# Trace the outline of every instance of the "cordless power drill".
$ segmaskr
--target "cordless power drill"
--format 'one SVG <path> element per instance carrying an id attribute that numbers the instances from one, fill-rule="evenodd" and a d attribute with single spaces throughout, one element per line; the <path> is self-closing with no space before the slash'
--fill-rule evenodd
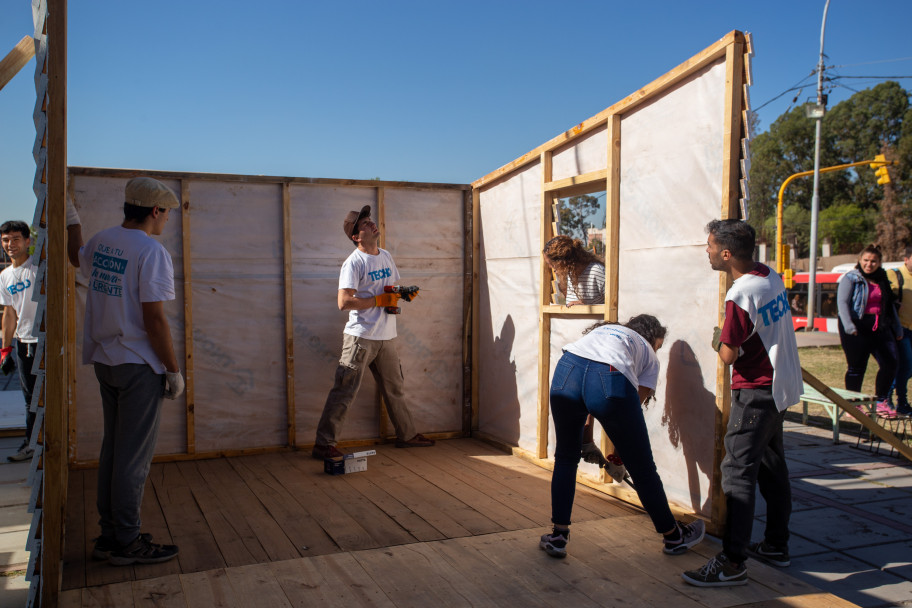
<path id="1" fill-rule="evenodd" d="M 419 294 L 419 286 L 404 286 L 394 285 L 394 286 L 384 286 L 384 293 L 375 297 L 376 306 L 383 307 L 388 314 L 401 314 L 401 308 L 397 305 L 399 299 L 409 302 Z"/>

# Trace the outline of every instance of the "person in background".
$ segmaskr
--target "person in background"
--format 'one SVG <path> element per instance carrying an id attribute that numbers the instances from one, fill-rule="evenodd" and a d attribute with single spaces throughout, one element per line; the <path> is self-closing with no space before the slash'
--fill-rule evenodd
<path id="1" fill-rule="evenodd" d="M 30 227 L 23 221 L 8 221 L 0 225 L 0 237 L 3 249 L 11 260 L 11 264 L 0 273 L 0 303 L 3 307 L 2 330 L 2 347 L 0 351 L 0 364 L 6 374 L 14 359 L 18 370 L 20 386 L 25 402 L 26 426 L 24 440 L 16 453 L 7 457 L 10 462 L 23 461 L 32 458 L 34 450 L 29 447 L 36 415 L 29 410 L 36 379 L 32 369 L 39 332 L 36 322 L 37 302 L 32 300 L 39 262 L 30 255 Z M 15 337 L 15 349 L 13 343 Z"/>
<path id="2" fill-rule="evenodd" d="M 879 248 L 872 244 L 864 248 L 860 254 L 856 267 L 841 277 L 837 286 L 838 329 L 847 364 L 845 379 L 845 389 L 860 392 L 869 358 L 873 355 L 879 367 L 875 380 L 876 411 L 879 416 L 886 418 L 896 418 L 896 412 L 889 398 L 890 390 L 896 375 L 898 357 L 897 341 L 903 338 L 903 330 L 894 303 L 894 296 L 887 273 L 882 267 L 882 254 Z"/>
<path id="3" fill-rule="evenodd" d="M 902 416 L 912 416 L 912 408 L 909 403 L 907 393 L 907 385 L 912 372 L 912 246 L 906 246 L 903 255 L 903 266 L 888 272 L 893 293 L 898 306 L 898 315 L 902 333 L 902 338 L 897 342 L 898 352 L 898 365 L 894 384 L 897 398 L 896 405 L 896 414 Z"/>
<path id="4" fill-rule="evenodd" d="M 703 540 L 706 525 L 699 519 L 689 524 L 674 520 L 653 457 L 642 406 L 654 394 L 660 368 L 655 352 L 662 346 L 666 330 L 653 315 L 637 315 L 624 324 L 599 322 L 585 332 L 582 338 L 566 346 L 554 372 L 550 393 L 550 403 L 556 438 L 555 461 L 551 485 L 553 531 L 541 537 L 539 547 L 554 557 L 566 557 L 577 470 L 581 455 L 584 422 L 590 415 L 598 419 L 633 478 L 636 491 L 657 532 L 663 535 L 663 552 L 677 556 Z"/>
<path id="5" fill-rule="evenodd" d="M 590 305 L 604 304 L 605 278 L 605 265 L 591 251 L 584 249 L 580 240 L 563 235 L 559 235 L 548 241 L 543 250 L 544 259 L 556 274 L 561 292 L 566 296 L 566 303 L 568 307 L 580 304 Z"/>

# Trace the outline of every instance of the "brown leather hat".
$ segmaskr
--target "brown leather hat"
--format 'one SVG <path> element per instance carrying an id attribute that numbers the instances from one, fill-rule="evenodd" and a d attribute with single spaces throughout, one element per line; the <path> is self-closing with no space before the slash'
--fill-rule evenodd
<path id="1" fill-rule="evenodd" d="M 346 216 L 343 225 L 346 236 L 350 242 L 355 233 L 355 229 L 359 221 L 365 217 L 370 216 L 371 210 L 371 205 L 365 205 L 360 212 L 356 211 L 350 211 Z"/>

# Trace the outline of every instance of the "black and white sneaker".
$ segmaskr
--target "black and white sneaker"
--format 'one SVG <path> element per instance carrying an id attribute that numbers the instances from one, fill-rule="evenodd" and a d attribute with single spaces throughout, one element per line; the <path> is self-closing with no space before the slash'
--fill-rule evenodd
<path id="1" fill-rule="evenodd" d="M 784 568 L 790 566 L 790 558 L 787 550 L 776 549 L 765 541 L 750 544 L 747 549 L 747 554 L 752 557 L 758 560 L 775 566 Z"/>
<path id="2" fill-rule="evenodd" d="M 159 563 L 167 561 L 177 556 L 179 551 L 177 545 L 164 545 L 151 542 L 151 534 L 141 534 L 129 544 L 111 552 L 109 558 L 109 563 L 117 566 L 128 565 L 136 563 L 145 564 Z"/>
<path id="3" fill-rule="evenodd" d="M 540 548 L 552 557 L 563 558 L 567 556 L 566 548 L 568 543 L 569 531 L 562 531 L 560 532 L 554 531 L 551 533 L 542 535 L 540 541 Z"/>
<path id="4" fill-rule="evenodd" d="M 12 462 L 18 462 L 28 460 L 32 458 L 34 454 L 34 450 L 30 448 L 27 442 L 22 444 L 22 445 L 16 453 L 7 457 L 7 461 Z"/>
<path id="5" fill-rule="evenodd" d="M 689 524 L 685 524 L 680 521 L 675 521 L 679 531 L 679 536 L 677 540 L 671 541 L 667 539 L 664 540 L 663 552 L 670 555 L 677 555 L 685 553 L 688 549 L 698 544 L 703 540 L 705 533 L 705 524 L 702 520 L 698 519 Z"/>
<path id="6" fill-rule="evenodd" d="M 737 564 L 728 560 L 724 553 L 720 553 L 712 558 L 699 570 L 687 571 L 682 574 L 684 581 L 694 586 L 705 587 L 740 586 L 748 583 L 745 563 Z"/>

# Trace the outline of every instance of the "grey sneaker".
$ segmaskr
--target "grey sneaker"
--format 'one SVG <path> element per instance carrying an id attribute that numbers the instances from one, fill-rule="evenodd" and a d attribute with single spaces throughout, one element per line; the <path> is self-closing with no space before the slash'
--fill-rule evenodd
<path id="1" fill-rule="evenodd" d="M 22 445 L 18 451 L 14 454 L 7 457 L 8 462 L 18 462 L 28 460 L 32 458 L 34 453 L 34 450 L 28 447 L 28 443 Z"/>
<path id="2" fill-rule="evenodd" d="M 763 562 L 779 567 L 788 567 L 790 564 L 790 558 L 787 549 L 783 550 L 777 549 L 764 541 L 750 544 L 747 549 L 747 554 L 751 557 Z"/>
<path id="3" fill-rule="evenodd" d="M 702 520 L 698 519 L 689 524 L 685 524 L 679 520 L 675 522 L 681 534 L 679 539 L 675 541 L 664 540 L 663 552 L 670 555 L 677 555 L 685 553 L 688 549 L 698 544 L 703 540 L 705 533 L 705 524 Z"/>
<path id="4" fill-rule="evenodd" d="M 152 543 L 150 534 L 140 534 L 133 542 L 110 553 L 109 564 L 120 566 L 137 563 L 144 564 L 159 563 L 167 561 L 177 556 L 179 551 L 177 545 L 164 545 Z"/>
<path id="5" fill-rule="evenodd" d="M 684 581 L 695 586 L 706 587 L 740 586 L 748 583 L 745 563 L 736 564 L 728 560 L 724 553 L 720 553 L 712 558 L 699 570 L 687 571 L 682 574 Z"/>
<path id="6" fill-rule="evenodd" d="M 541 536 L 540 543 L 540 548 L 552 557 L 563 558 L 567 556 L 566 547 L 568 543 L 569 532 L 553 532 Z"/>

